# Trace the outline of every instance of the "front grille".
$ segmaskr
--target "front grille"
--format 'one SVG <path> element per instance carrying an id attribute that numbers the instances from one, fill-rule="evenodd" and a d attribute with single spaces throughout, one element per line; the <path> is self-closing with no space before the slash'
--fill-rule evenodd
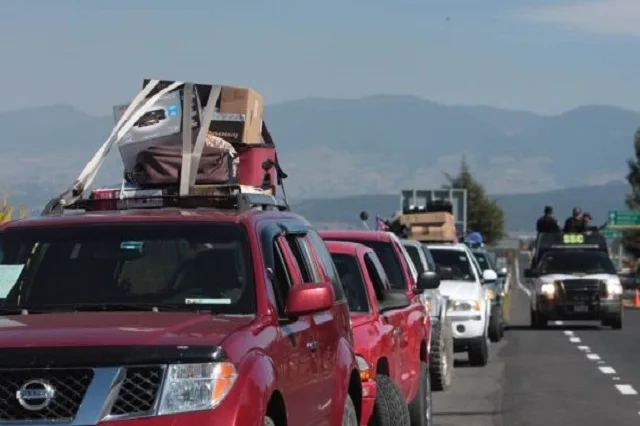
<path id="1" fill-rule="evenodd" d="M 572 279 L 570 280 L 565 280 L 561 282 L 562 292 L 565 300 L 570 301 L 586 302 L 598 300 L 601 297 L 606 296 L 606 287 L 602 281 L 593 279 Z"/>
<path id="2" fill-rule="evenodd" d="M 110 416 L 137 415 L 141 415 L 146 414 L 153 409 L 162 381 L 164 370 L 159 366 L 143 366 L 141 367 L 131 367 L 127 368 L 126 374 L 117 398 L 113 405 L 109 414 Z"/>
<path id="3" fill-rule="evenodd" d="M 0 421 L 10 422 L 14 421 L 71 421 L 76 415 L 94 375 L 94 370 L 85 368 L 83 369 L 35 369 L 13 370 L 0 370 Z M 47 385 L 53 390 L 53 395 L 49 403 L 45 404 L 46 398 L 37 399 L 33 394 L 21 404 L 18 398 L 19 391 L 27 389 L 41 391 Z M 39 405 L 45 405 L 41 408 L 33 409 Z M 32 385 L 27 385 L 30 381 Z"/>

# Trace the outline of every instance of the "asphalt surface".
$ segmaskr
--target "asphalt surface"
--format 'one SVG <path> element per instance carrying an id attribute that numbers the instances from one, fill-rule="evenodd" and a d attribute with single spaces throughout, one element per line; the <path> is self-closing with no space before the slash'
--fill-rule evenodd
<path id="1" fill-rule="evenodd" d="M 531 330 L 528 297 L 524 278 L 520 277 L 521 287 L 516 284 L 512 288 L 510 325 L 502 341 L 491 345 L 489 364 L 485 367 L 471 367 L 466 364 L 466 354 L 458 354 L 452 387 L 444 392 L 433 392 L 434 422 L 435 426 L 569 426 L 636 425 L 640 423 L 640 316 L 640 310 L 625 310 L 623 330 L 616 331 L 588 322 L 570 322 L 551 325 L 548 330 Z M 519 263 L 520 275 L 528 261 L 528 257 L 522 256 Z"/>

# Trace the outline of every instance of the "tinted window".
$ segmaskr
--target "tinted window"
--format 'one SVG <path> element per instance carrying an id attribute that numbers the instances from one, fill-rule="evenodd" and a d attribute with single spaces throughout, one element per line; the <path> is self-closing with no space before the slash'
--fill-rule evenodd
<path id="1" fill-rule="evenodd" d="M 431 253 L 427 247 L 423 245 L 421 246 L 426 258 L 429 271 L 436 271 L 436 264 L 434 259 Z"/>
<path id="2" fill-rule="evenodd" d="M 287 235 L 286 240 L 292 252 L 299 267 L 302 277 L 303 283 L 316 283 L 320 280 L 314 266 L 315 266 L 308 250 L 305 244 L 305 239 L 295 235 Z"/>
<path id="3" fill-rule="evenodd" d="M 481 270 L 483 271 L 489 269 L 493 269 L 484 253 L 478 252 L 473 252 L 474 256 L 479 265 Z"/>
<path id="4" fill-rule="evenodd" d="M 401 265 L 391 244 L 386 242 L 378 241 L 368 241 L 365 240 L 361 241 L 354 241 L 369 247 L 374 250 L 388 277 L 392 288 L 395 289 L 406 289 L 406 285 L 404 281 L 404 276 Z"/>
<path id="5" fill-rule="evenodd" d="M 335 265 L 341 280 L 349 307 L 352 312 L 369 312 L 369 305 L 367 295 L 366 285 L 364 281 L 363 276 L 356 257 L 350 255 L 340 254 L 332 254 L 331 256 Z"/>
<path id="6" fill-rule="evenodd" d="M 599 251 L 566 251 L 557 251 L 547 252 L 541 259 L 539 263 L 539 270 L 541 274 L 546 274 L 563 273 L 570 274 L 574 273 L 595 274 L 599 273 L 612 274 L 616 274 L 616 270 L 607 253 Z"/>
<path id="7" fill-rule="evenodd" d="M 278 244 L 274 241 L 273 245 L 274 265 L 274 269 L 272 279 L 272 285 L 273 285 L 277 300 L 277 306 L 280 317 L 285 317 L 285 312 L 286 302 L 289 290 L 292 284 L 291 278 L 286 266 L 285 258 Z"/>
<path id="8" fill-rule="evenodd" d="M 424 272 L 424 268 L 420 256 L 419 250 L 416 246 L 410 245 L 405 245 L 405 248 L 409 255 L 411 260 L 413 263 L 415 267 L 418 274 L 420 274 Z"/>
<path id="9" fill-rule="evenodd" d="M 0 246 L 3 254 L 0 265 L 0 297 L 6 297 L 5 307 L 30 306 L 69 309 L 69 305 L 88 308 L 92 305 L 114 304 L 125 305 L 172 305 L 178 309 L 201 309 L 203 304 L 216 313 L 254 313 L 256 304 L 251 255 L 245 231 L 241 226 L 232 225 L 163 223 L 148 225 L 129 224 L 19 229 L 0 232 Z"/>
<path id="10" fill-rule="evenodd" d="M 451 268 L 454 280 L 465 281 L 475 281 L 475 277 L 472 271 L 470 261 L 465 252 L 457 250 L 430 248 L 430 251 L 437 265 L 441 267 Z"/>
<path id="11" fill-rule="evenodd" d="M 326 275 L 332 283 L 335 295 L 337 300 L 343 300 L 345 297 L 340 279 L 333 262 L 332 257 L 321 237 L 313 230 L 309 230 L 307 236 L 318 256 L 323 266 Z"/>

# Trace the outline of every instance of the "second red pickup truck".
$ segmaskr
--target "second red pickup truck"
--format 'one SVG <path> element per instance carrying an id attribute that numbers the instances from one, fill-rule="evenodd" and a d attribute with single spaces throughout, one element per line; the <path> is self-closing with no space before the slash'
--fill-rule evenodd
<path id="1" fill-rule="evenodd" d="M 327 245 L 345 290 L 350 309 L 356 356 L 363 384 L 363 396 L 361 425 L 373 424 L 395 426 L 412 425 L 427 426 L 432 424 L 431 392 L 428 359 L 428 335 L 425 328 L 428 319 L 422 303 L 403 291 L 394 290 L 376 253 L 370 248 L 358 243 L 328 241 Z"/>

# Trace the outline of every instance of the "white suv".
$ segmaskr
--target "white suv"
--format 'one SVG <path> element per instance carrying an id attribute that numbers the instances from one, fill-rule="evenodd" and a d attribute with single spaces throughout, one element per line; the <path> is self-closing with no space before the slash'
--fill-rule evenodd
<path id="1" fill-rule="evenodd" d="M 440 292 L 450 298 L 448 314 L 451 318 L 454 341 L 454 348 L 456 352 L 468 352 L 469 363 L 474 366 L 485 366 L 488 361 L 488 327 L 490 315 L 491 303 L 487 296 L 483 283 L 497 280 L 496 272 L 488 270 L 483 272 L 467 246 L 463 244 L 431 244 L 427 246 L 437 264 L 441 278 Z"/>

